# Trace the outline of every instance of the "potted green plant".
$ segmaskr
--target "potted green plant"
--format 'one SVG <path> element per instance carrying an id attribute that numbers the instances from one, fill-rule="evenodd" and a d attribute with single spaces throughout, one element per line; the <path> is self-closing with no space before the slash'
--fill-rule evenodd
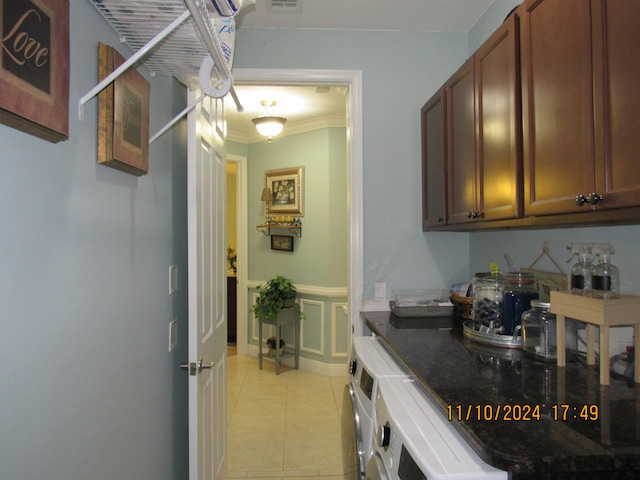
<path id="1" fill-rule="evenodd" d="M 276 320 L 278 314 L 282 309 L 291 308 L 295 308 L 301 319 L 305 318 L 304 313 L 300 310 L 300 306 L 296 303 L 297 291 L 291 279 L 281 276 L 278 276 L 257 287 L 259 291 L 259 295 L 255 303 L 249 311 L 257 318 Z"/>

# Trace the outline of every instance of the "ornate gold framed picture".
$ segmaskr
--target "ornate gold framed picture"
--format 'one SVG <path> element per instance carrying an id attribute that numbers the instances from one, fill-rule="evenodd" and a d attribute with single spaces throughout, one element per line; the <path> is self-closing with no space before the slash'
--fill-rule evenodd
<path id="1" fill-rule="evenodd" d="M 271 192 L 272 198 L 269 203 L 268 210 L 270 214 L 286 213 L 300 216 L 304 216 L 304 167 L 299 167 L 287 168 L 265 171 L 265 187 L 269 188 Z"/>

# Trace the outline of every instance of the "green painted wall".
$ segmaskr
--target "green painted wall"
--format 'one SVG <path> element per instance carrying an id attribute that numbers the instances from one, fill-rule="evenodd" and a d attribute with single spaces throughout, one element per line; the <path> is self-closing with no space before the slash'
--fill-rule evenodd
<path id="1" fill-rule="evenodd" d="M 342 128 L 326 128 L 296 135 L 277 137 L 270 145 L 266 141 L 251 144 L 248 148 L 248 275 L 249 281 L 265 281 L 277 275 L 283 275 L 290 278 L 297 284 L 321 287 L 347 287 L 348 227 L 346 141 L 346 130 Z M 255 226 L 263 222 L 265 217 L 264 204 L 260 199 L 265 179 L 265 170 L 304 166 L 304 212 L 301 238 L 294 237 L 294 252 L 271 251 L 269 238 L 256 230 Z"/>

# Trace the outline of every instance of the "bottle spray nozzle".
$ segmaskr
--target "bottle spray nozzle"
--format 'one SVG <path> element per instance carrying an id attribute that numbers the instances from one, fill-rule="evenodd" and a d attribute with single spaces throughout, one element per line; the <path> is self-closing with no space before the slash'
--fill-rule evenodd
<path id="1" fill-rule="evenodd" d="M 571 255 L 566 262 L 569 263 L 576 254 L 580 258 L 585 260 L 593 258 L 593 243 L 585 243 L 573 242 L 567 244 L 567 249 L 571 251 Z"/>
<path id="2" fill-rule="evenodd" d="M 607 243 L 594 243 L 592 247 L 592 251 L 594 255 L 599 255 L 597 256 L 614 254 L 615 253 L 615 249 L 614 248 L 611 244 Z"/>

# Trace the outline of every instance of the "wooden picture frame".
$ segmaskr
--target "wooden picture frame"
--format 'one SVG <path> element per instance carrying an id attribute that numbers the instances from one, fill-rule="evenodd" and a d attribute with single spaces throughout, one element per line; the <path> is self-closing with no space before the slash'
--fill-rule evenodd
<path id="1" fill-rule="evenodd" d="M 300 216 L 304 216 L 304 167 L 299 167 L 287 168 L 265 171 L 265 187 L 269 188 L 272 195 L 272 199 L 267 207 L 270 214 L 276 214 L 280 213 L 293 214 Z"/>
<path id="2" fill-rule="evenodd" d="M 271 235 L 271 249 L 274 250 L 293 252 L 294 246 L 293 236 Z"/>
<path id="3" fill-rule="evenodd" d="M 69 139 L 69 71 L 70 67 L 69 38 L 69 0 L 0 0 L 0 36 L 3 48 L 0 54 L 0 123 L 4 124 L 53 143 Z"/>
<path id="4" fill-rule="evenodd" d="M 150 84 L 134 68 L 130 68 L 102 91 L 98 96 L 98 163 L 110 167 L 138 176 L 148 174 L 149 152 L 149 106 Z M 100 81 L 123 63 L 124 59 L 110 46 L 98 43 L 98 76 Z"/>

